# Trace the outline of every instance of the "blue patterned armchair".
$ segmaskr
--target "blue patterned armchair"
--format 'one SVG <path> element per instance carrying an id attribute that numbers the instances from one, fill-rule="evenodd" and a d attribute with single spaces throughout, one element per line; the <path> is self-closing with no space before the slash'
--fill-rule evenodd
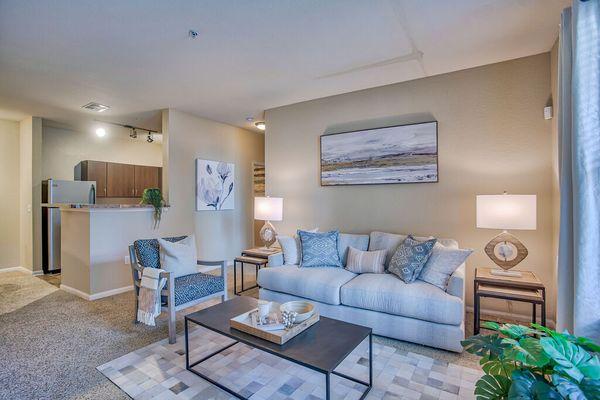
<path id="1" fill-rule="evenodd" d="M 216 297 L 221 297 L 222 302 L 227 299 L 227 290 L 226 261 L 202 261 L 198 260 L 196 264 L 206 266 L 221 266 L 221 276 L 212 275 L 200 272 L 175 278 L 170 272 L 161 273 L 161 278 L 165 278 L 167 282 L 161 293 L 162 299 L 162 310 L 168 313 L 169 344 L 176 343 L 176 312 Z M 157 239 L 142 239 L 129 246 L 132 274 L 136 296 L 135 307 L 135 318 L 137 322 L 138 301 L 143 267 L 160 268 L 159 245 Z M 187 237 L 185 236 L 169 237 L 164 239 L 173 242 L 177 242 Z"/>

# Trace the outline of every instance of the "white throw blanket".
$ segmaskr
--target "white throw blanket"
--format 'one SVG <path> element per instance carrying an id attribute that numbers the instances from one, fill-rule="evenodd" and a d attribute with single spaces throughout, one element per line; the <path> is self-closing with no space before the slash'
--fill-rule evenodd
<path id="1" fill-rule="evenodd" d="M 166 283 L 166 278 L 160 278 L 160 273 L 166 271 L 156 268 L 143 268 L 142 273 L 141 286 L 139 291 L 137 320 L 140 322 L 150 326 L 155 326 L 155 319 L 161 312 L 161 291 Z"/>

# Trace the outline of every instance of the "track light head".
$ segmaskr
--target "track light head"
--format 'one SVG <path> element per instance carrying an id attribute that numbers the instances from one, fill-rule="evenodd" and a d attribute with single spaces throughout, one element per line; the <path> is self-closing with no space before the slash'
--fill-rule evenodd
<path id="1" fill-rule="evenodd" d="M 130 138 L 135 139 L 137 139 L 137 132 L 136 128 L 132 127 L 131 130 L 130 134 Z"/>
<path id="2" fill-rule="evenodd" d="M 152 136 L 152 133 L 150 132 L 148 132 L 147 141 L 148 143 L 152 143 L 154 140 Z"/>

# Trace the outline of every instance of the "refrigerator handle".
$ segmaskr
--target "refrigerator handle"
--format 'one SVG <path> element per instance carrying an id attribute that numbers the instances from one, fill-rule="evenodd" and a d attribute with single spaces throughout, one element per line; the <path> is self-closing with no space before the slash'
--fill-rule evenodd
<path id="1" fill-rule="evenodd" d="M 89 197 L 89 204 L 95 204 L 96 198 L 96 191 L 95 186 L 93 183 L 90 188 Z"/>

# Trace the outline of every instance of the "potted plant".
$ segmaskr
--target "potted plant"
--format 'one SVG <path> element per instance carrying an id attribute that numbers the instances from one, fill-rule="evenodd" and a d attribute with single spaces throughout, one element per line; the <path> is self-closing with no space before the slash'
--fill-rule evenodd
<path id="1" fill-rule="evenodd" d="M 143 193 L 142 198 L 140 204 L 152 205 L 154 208 L 154 224 L 153 228 L 155 229 L 159 226 L 161 219 L 162 214 L 162 210 L 165 204 L 160 188 L 146 188 Z"/>
<path id="2" fill-rule="evenodd" d="M 481 357 L 480 364 L 485 374 L 476 384 L 475 394 L 478 399 L 506 399 L 513 400 L 538 399 L 600 399 L 600 365 L 598 354 L 600 347 L 589 339 L 555 331 L 536 324 L 528 326 L 487 322 L 481 326 L 497 332 L 489 335 L 475 335 L 461 342 L 466 351 Z"/>

